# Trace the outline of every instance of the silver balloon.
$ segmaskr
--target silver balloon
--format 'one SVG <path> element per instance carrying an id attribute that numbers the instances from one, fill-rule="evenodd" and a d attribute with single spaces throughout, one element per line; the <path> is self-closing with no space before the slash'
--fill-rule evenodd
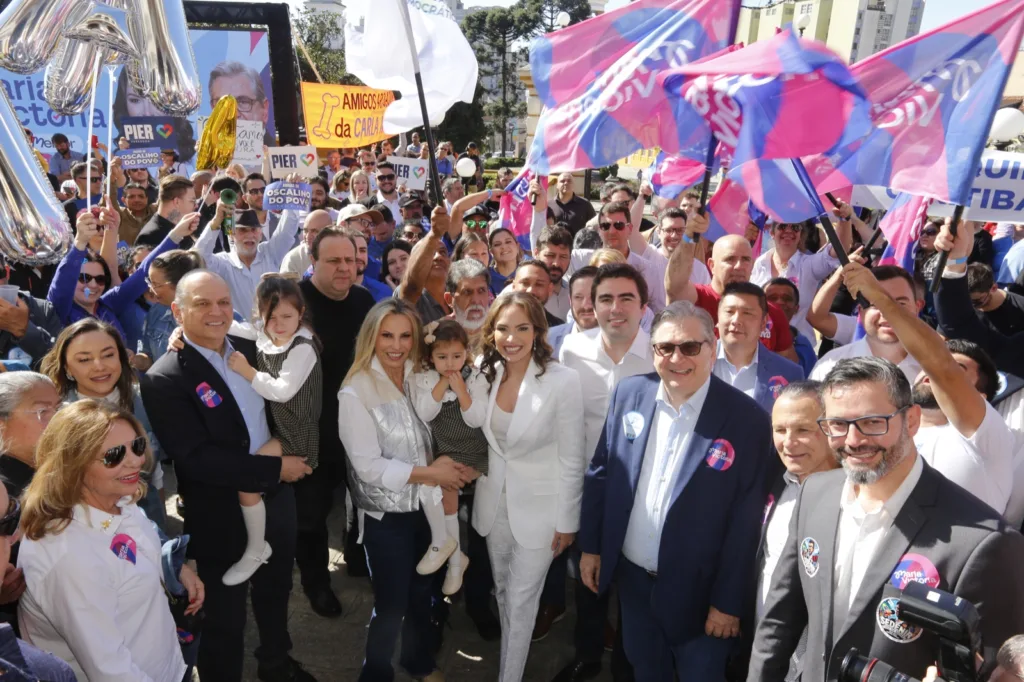
<path id="1" fill-rule="evenodd" d="M 187 117 L 198 110 L 202 97 L 202 87 L 197 70 L 185 16 L 182 0 L 137 0 L 137 10 L 129 13 L 129 23 L 135 43 L 140 49 L 139 67 L 135 73 L 129 68 L 130 79 L 160 110 L 172 116 Z"/>
<path id="2" fill-rule="evenodd" d="M 34 266 L 56 263 L 64 256 L 71 242 L 71 227 L 66 213 L 56 197 L 22 130 L 21 125 L 5 92 L 0 88 L 0 249 L 7 258 Z"/>
<path id="3" fill-rule="evenodd" d="M 127 12 L 122 8 L 91 1 L 77 6 L 72 14 L 67 18 L 62 35 L 66 38 L 86 41 L 126 55 L 130 58 L 139 56 L 138 50 L 129 30 Z"/>
<path id="4" fill-rule="evenodd" d="M 64 24 L 68 16 L 81 0 L 13 0 L 0 15 L 0 67 L 19 74 L 35 73 L 49 62 L 59 42 Z"/>
<path id="5" fill-rule="evenodd" d="M 131 54 L 127 54 L 113 50 L 108 53 L 106 64 L 111 65 L 125 65 L 138 63 L 138 49 L 136 48 Z M 111 6 L 125 11 L 126 15 L 126 32 L 131 37 L 130 20 L 131 14 L 136 11 L 136 4 L 134 0 L 107 0 L 107 4 Z M 132 37 L 132 42 L 134 46 L 134 38 Z"/>
<path id="6" fill-rule="evenodd" d="M 106 59 L 107 49 L 88 42 L 66 39 L 62 40 L 52 61 L 47 65 L 44 76 L 44 99 L 56 113 L 65 116 L 72 116 L 82 113 L 88 106 L 91 92 L 96 83 L 95 61 L 98 54 L 102 62 Z"/>

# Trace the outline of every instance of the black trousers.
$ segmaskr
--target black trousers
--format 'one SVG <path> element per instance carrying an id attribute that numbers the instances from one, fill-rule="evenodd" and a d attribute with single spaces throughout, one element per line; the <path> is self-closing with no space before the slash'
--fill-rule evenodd
<path id="1" fill-rule="evenodd" d="M 247 615 L 246 600 L 250 584 L 252 605 L 261 642 L 254 653 L 261 664 L 273 667 L 285 661 L 292 646 L 288 630 L 288 601 L 292 586 L 292 568 L 295 555 L 296 513 L 294 492 L 290 486 L 284 485 L 263 500 L 266 508 L 266 538 L 274 551 L 268 563 L 260 567 L 248 582 L 235 586 L 224 586 L 221 576 L 238 558 L 212 559 L 201 558 L 197 562 L 198 574 L 205 586 L 205 619 L 201 635 L 198 657 L 198 670 L 202 678 L 222 682 L 241 682 L 244 652 L 244 629 Z"/>
<path id="2" fill-rule="evenodd" d="M 463 589 L 466 610 L 469 615 L 473 616 L 491 611 L 492 591 L 494 584 L 486 541 L 475 529 L 472 524 L 474 495 L 462 495 L 459 499 L 460 506 L 465 505 L 469 521 L 467 525 L 468 545 L 465 551 L 470 560 L 469 565 L 464 574 Z"/>

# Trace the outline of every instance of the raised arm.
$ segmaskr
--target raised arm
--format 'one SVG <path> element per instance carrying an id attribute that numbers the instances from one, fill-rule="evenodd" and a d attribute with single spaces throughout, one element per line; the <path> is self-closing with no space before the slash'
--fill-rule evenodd
<path id="1" fill-rule="evenodd" d="M 401 293 L 401 298 L 411 305 L 415 305 L 421 296 L 432 266 L 433 260 L 438 248 L 444 248 L 441 236 L 448 231 L 449 218 L 444 206 L 440 205 L 434 208 L 431 215 L 431 231 L 416 243 L 412 250 L 408 264 L 400 285 Z"/>
<path id="2" fill-rule="evenodd" d="M 668 304 L 678 300 L 686 300 L 694 304 L 697 300 L 697 290 L 690 281 L 695 251 L 697 247 L 696 239 L 707 231 L 709 223 L 707 217 L 698 215 L 687 221 L 686 231 L 682 241 L 672 253 L 665 271 L 665 287 Z"/>
<path id="3" fill-rule="evenodd" d="M 649 183 L 645 182 L 641 184 L 640 191 L 630 210 L 630 221 L 632 226 L 632 230 L 628 241 L 630 250 L 639 256 L 643 256 L 648 247 L 647 241 L 640 232 L 640 228 L 643 218 L 646 197 L 651 195 L 653 191 Z"/>
<path id="4" fill-rule="evenodd" d="M 493 189 L 466 195 L 455 202 L 452 206 L 451 215 L 449 219 L 450 222 L 447 233 L 452 241 L 456 241 L 461 234 L 463 226 L 463 215 L 472 208 L 480 204 L 493 199 L 497 199 L 504 195 L 504 190 L 498 189 Z"/>
<path id="5" fill-rule="evenodd" d="M 70 324 L 70 316 L 74 300 L 74 296 L 81 267 L 87 254 L 88 243 L 97 234 L 97 222 L 95 216 L 87 212 L 82 214 L 78 221 L 73 245 L 58 264 L 47 294 L 47 298 L 53 305 L 61 321 L 66 324 Z"/>

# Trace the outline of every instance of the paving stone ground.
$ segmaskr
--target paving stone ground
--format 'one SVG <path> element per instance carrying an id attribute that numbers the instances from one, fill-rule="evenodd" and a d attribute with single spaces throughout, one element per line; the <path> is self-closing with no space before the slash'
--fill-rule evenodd
<path id="1" fill-rule="evenodd" d="M 343 607 L 343 615 L 337 619 L 324 619 L 313 613 L 301 589 L 297 568 L 293 576 L 293 589 L 289 607 L 289 628 L 293 643 L 292 655 L 321 682 L 356 682 L 364 652 L 366 627 L 372 610 L 373 598 L 368 579 L 349 577 L 345 570 L 342 548 L 343 507 L 337 503 L 329 521 L 332 586 Z M 457 601 L 452 607 L 443 647 L 438 657 L 438 664 L 449 682 L 484 682 L 497 679 L 499 650 L 499 642 L 484 642 L 478 635 L 461 602 Z M 572 630 L 575 617 L 572 595 L 573 581 L 568 582 L 567 611 L 565 618 L 554 625 L 547 639 L 532 645 L 524 677 L 524 682 L 548 682 L 573 657 Z M 245 682 L 258 682 L 255 660 L 252 653 L 259 642 L 255 624 L 250 608 L 246 629 Z M 172 536 L 181 532 L 180 520 L 175 518 L 176 484 L 173 472 L 168 468 L 164 477 L 168 493 L 169 532 Z M 606 653 L 605 669 L 596 682 L 611 682 Z M 409 682 L 413 679 L 403 674 L 396 666 L 396 682 Z"/>

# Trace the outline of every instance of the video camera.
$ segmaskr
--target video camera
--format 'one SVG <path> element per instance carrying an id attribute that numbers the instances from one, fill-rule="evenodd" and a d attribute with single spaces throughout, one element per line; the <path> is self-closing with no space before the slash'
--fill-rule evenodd
<path id="1" fill-rule="evenodd" d="M 897 615 L 899 619 L 910 626 L 922 628 L 937 635 L 939 642 L 937 660 L 940 673 L 946 682 L 978 682 L 977 661 L 982 652 L 980 617 L 974 605 L 964 599 L 921 583 L 911 582 L 906 585 L 899 600 Z M 851 648 L 843 660 L 838 677 L 839 682 L 920 682 L 878 659 L 861 656 L 857 648 Z"/>

